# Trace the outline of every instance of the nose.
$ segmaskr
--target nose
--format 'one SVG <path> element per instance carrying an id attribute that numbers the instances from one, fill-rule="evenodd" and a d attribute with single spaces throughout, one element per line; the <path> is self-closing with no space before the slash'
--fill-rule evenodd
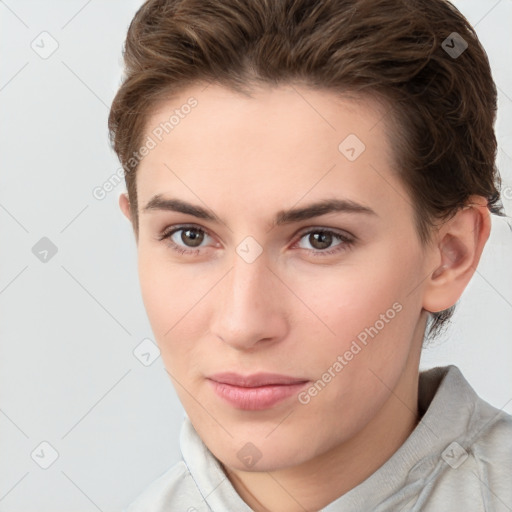
<path id="1" fill-rule="evenodd" d="M 288 326 L 285 308 L 287 302 L 283 296 L 287 291 L 274 274 L 267 266 L 268 262 L 264 254 L 260 255 L 255 261 L 249 263 L 235 253 L 231 270 L 221 282 L 217 290 L 210 328 L 212 333 L 227 344 L 238 350 L 248 350 L 265 343 L 275 343 L 284 338 L 287 332 Z"/>

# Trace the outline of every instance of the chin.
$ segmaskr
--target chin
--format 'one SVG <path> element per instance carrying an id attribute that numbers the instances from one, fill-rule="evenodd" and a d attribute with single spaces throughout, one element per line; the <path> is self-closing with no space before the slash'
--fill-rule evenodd
<path id="1" fill-rule="evenodd" d="M 252 472 L 266 472 L 284 470 L 301 464 L 314 457 L 315 453 L 304 452 L 304 442 L 300 440 L 291 445 L 283 446 L 283 440 L 276 438 L 273 442 L 262 438 L 245 442 L 238 440 L 232 440 L 228 446 L 216 446 L 209 449 L 221 463 L 225 467 L 239 471 Z"/>

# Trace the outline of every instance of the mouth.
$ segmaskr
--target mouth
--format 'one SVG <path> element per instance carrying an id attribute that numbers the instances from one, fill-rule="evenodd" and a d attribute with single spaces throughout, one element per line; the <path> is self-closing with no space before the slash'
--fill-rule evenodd
<path id="1" fill-rule="evenodd" d="M 306 379 L 277 374 L 267 373 L 261 373 L 244 376 L 236 373 L 223 373 L 221 374 L 215 374 L 207 377 L 208 382 L 212 385 L 214 392 L 223 400 L 236 408 L 244 410 L 261 410 L 268 409 L 280 402 L 290 398 L 295 395 L 310 382 Z"/>

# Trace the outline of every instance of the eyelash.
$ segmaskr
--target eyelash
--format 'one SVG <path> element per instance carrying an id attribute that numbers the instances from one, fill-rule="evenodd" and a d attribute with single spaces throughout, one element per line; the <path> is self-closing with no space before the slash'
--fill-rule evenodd
<path id="1" fill-rule="evenodd" d="M 351 248 L 355 242 L 355 238 L 350 237 L 329 229 L 323 228 L 312 228 L 299 234 L 299 238 L 295 245 L 304 237 L 313 233 L 318 233 L 331 235 L 342 243 L 336 245 L 334 249 L 318 250 L 304 249 L 313 256 L 323 257 L 342 252 Z M 171 236 L 177 232 L 189 229 L 211 236 L 203 229 L 190 225 L 182 225 L 180 226 L 173 226 L 164 230 L 158 237 L 158 241 L 164 241 L 173 250 L 180 254 L 194 256 L 200 252 L 200 249 L 185 249 L 171 240 Z"/>

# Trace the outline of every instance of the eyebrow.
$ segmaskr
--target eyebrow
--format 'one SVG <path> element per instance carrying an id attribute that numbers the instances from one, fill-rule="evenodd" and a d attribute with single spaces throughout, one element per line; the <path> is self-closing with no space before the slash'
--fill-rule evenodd
<path id="1" fill-rule="evenodd" d="M 374 210 L 367 206 L 362 205 L 349 199 L 325 199 L 311 204 L 304 207 L 278 211 L 272 223 L 272 226 L 278 226 L 293 223 L 336 212 L 363 214 L 379 216 Z M 141 212 L 145 213 L 156 210 L 171 211 L 177 212 L 194 216 L 201 219 L 217 223 L 223 223 L 220 218 L 208 209 L 177 199 L 169 198 L 165 198 L 158 194 L 153 197 L 146 205 Z"/>

